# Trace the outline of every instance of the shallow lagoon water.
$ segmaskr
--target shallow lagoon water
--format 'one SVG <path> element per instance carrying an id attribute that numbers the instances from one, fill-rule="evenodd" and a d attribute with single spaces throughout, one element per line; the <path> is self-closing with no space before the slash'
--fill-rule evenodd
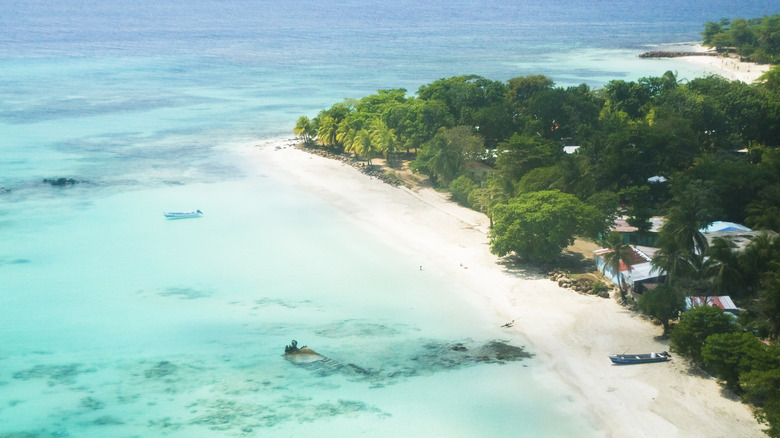
<path id="1" fill-rule="evenodd" d="M 497 347 L 504 336 L 480 303 L 456 300 L 458 286 L 432 270 L 418 271 L 416 261 L 374 240 L 342 214 L 316 197 L 248 172 L 242 180 L 132 191 L 80 202 L 65 210 L 86 187 L 49 187 L 45 189 L 74 192 L 50 201 L 59 214 L 24 218 L 12 250 L 4 252 L 4 290 L 2 298 L 4 352 L 0 359 L 0 417 L 4 432 L 26 432 L 44 436 L 96 436 L 117 435 L 222 436 L 226 433 L 296 436 L 310 429 L 321 436 L 367 433 L 378 436 L 417 435 L 428 431 L 463 437 L 516 427 L 561 436 L 586 424 L 598 437 L 585 408 L 576 404 L 526 353 L 516 357 Z M 283 347 L 294 337 L 328 357 L 327 363 L 313 367 L 293 364 L 282 357 Z M 203 218 L 169 221 L 160 213 L 172 204 L 197 207 L 206 212 Z M 569 423 L 545 421 L 550 415 L 565 415 Z"/>
<path id="2" fill-rule="evenodd" d="M 433 270 L 419 271 L 414 254 L 387 245 L 316 196 L 282 184 L 264 172 L 262 163 L 245 163 L 241 147 L 289 134 L 299 114 L 311 116 L 344 97 L 359 97 L 383 88 L 406 87 L 410 92 L 438 78 L 473 73 L 497 80 L 532 74 L 546 74 L 562 87 L 584 83 L 597 88 L 612 79 L 631 80 L 675 69 L 682 80 L 702 73 L 675 61 L 638 60 L 635 54 L 667 44 L 698 40 L 702 21 L 777 13 L 778 6 L 762 0 L 739 2 L 689 0 L 671 10 L 640 0 L 617 2 L 408 2 L 306 1 L 291 3 L 198 0 L 184 3 L 141 0 L 112 2 L 35 0 L 5 4 L 0 20 L 0 380 L 0 437 L 21 436 L 317 436 L 603 436 L 598 423 L 529 345 L 513 345 L 532 355 L 499 359 L 495 342 L 506 338 L 485 305 Z M 309 345 L 330 359 L 323 368 L 301 367 L 284 360 L 281 353 L 292 338 Z M 195 209 L 206 211 L 203 219 L 164 221 L 162 211 Z M 51 187 L 43 178 L 78 179 L 76 186 Z"/>

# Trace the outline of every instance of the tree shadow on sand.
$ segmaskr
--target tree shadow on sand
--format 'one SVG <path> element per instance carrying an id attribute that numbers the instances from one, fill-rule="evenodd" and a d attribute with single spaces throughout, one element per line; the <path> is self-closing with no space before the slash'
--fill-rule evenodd
<path id="1" fill-rule="evenodd" d="M 497 264 L 503 268 L 503 271 L 514 277 L 526 280 L 537 280 L 543 278 L 543 275 L 539 268 L 531 263 L 516 256 L 512 255 L 501 258 L 497 263 Z"/>
<path id="2" fill-rule="evenodd" d="M 595 268 L 593 260 L 587 258 L 580 253 L 568 251 L 564 251 L 561 255 L 556 258 L 553 262 L 539 262 L 525 259 L 513 254 L 501 258 L 497 263 L 502 266 L 505 272 L 520 279 L 533 280 L 542 279 L 547 277 L 547 273 L 557 269 L 566 271 L 571 274 L 582 274 L 594 272 Z"/>

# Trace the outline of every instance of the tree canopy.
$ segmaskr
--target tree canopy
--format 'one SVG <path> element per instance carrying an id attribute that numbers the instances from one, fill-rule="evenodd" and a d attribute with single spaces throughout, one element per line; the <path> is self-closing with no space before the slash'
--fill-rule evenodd
<path id="1" fill-rule="evenodd" d="M 731 20 L 725 18 L 718 21 L 705 23 L 703 33 L 703 45 L 720 49 L 732 48 L 736 49 L 738 54 L 754 62 L 775 64 L 780 62 L 780 15 L 772 15 L 760 18 L 748 19 L 739 18 Z"/>
<path id="2" fill-rule="evenodd" d="M 702 349 L 705 341 L 710 335 L 737 332 L 738 328 L 732 316 L 726 313 L 722 309 L 712 306 L 699 306 L 682 315 L 671 336 L 671 342 L 675 351 L 692 358 L 695 362 L 702 362 Z"/>
<path id="3" fill-rule="evenodd" d="M 556 191 L 542 191 L 520 195 L 506 203 L 494 207 L 494 225 L 490 233 L 491 252 L 500 256 L 512 253 L 534 260 L 549 261 L 553 259 L 567 246 L 572 244 L 575 236 L 591 233 L 598 228 L 603 219 L 602 215 L 595 207 L 585 204 L 572 195 Z"/>
<path id="4" fill-rule="evenodd" d="M 673 287 L 667 284 L 660 284 L 655 289 L 647 290 L 641 295 L 638 305 L 641 311 L 658 319 L 662 324 L 664 328 L 664 337 L 669 333 L 669 321 L 678 317 L 679 313 L 685 310 L 685 300 L 683 295 Z"/>

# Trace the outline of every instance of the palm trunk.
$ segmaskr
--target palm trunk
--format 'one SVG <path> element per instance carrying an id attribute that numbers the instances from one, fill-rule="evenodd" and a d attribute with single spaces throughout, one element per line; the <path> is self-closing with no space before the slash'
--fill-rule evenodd
<path id="1" fill-rule="evenodd" d="M 625 284 L 620 273 L 618 273 L 619 285 L 620 295 L 621 293 L 621 299 L 625 302 L 627 297 Z"/>

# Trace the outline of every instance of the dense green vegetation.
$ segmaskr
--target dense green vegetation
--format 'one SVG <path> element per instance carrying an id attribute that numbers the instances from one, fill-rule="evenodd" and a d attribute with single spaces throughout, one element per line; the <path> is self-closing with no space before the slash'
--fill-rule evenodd
<path id="1" fill-rule="evenodd" d="M 595 91 L 584 85 L 562 88 L 543 76 L 517 77 L 504 83 L 477 76 L 461 76 L 439 80 L 421 87 L 416 96 L 407 96 L 404 89 L 384 90 L 359 99 L 348 99 L 320 112 L 314 120 L 302 115 L 294 130 L 310 145 L 316 140 L 335 153 L 352 153 L 369 161 L 376 156 L 412 158 L 410 169 L 428 176 L 436 187 L 451 191 L 456 201 L 484 212 L 494 219 L 496 206 L 524 194 L 554 190 L 571 195 L 601 212 L 604 225 L 622 204 L 634 225 L 645 230 L 650 215 L 678 212 L 674 206 L 699 203 L 697 225 L 718 219 L 743 223 L 754 228 L 778 229 L 780 197 L 780 114 L 780 89 L 767 84 L 749 85 L 711 76 L 680 83 L 671 71 L 662 76 L 643 78 L 635 82 L 616 80 Z M 516 254 L 534 259 L 550 259 L 520 250 Z M 580 146 L 574 155 L 563 152 L 566 145 Z M 669 183 L 648 182 L 654 176 L 664 176 Z M 584 234 L 593 235 L 599 228 L 583 227 Z"/>
<path id="2" fill-rule="evenodd" d="M 530 261 L 552 262 L 576 236 L 593 238 L 604 234 L 618 213 L 629 215 L 629 223 L 647 233 L 651 215 L 665 215 L 654 263 L 665 275 L 665 283 L 639 300 L 639 309 L 663 322 L 665 335 L 670 331 L 674 348 L 723 379 L 728 387 L 759 407 L 758 417 L 769 422 L 771 435 L 780 437 L 780 376 L 777 347 L 767 347 L 757 338 L 780 340 L 780 238 L 775 237 L 780 228 L 780 70 L 774 69 L 754 86 L 713 76 L 681 82 L 673 72 L 632 81 L 615 80 L 595 91 L 587 86 L 558 87 L 546 76 L 524 76 L 501 82 L 474 75 L 445 78 L 420 87 L 415 96 L 408 96 L 405 89 L 382 90 L 360 99 L 347 99 L 321 111 L 315 118 L 300 117 L 294 131 L 310 146 L 323 147 L 334 153 L 350 153 L 369 162 L 380 154 L 397 167 L 406 158 L 412 171 L 428 176 L 434 187 L 451 192 L 452 200 L 485 213 L 491 219 L 490 250 L 500 256 L 513 254 Z M 682 308 L 685 295 L 731 295 L 745 311 L 738 323 L 718 309 L 707 308 L 686 313 L 675 327 L 669 325 Z M 725 238 L 708 243 L 700 230 L 717 219 L 742 223 L 756 230 L 766 230 L 741 251 Z M 780 41 L 768 42 L 767 29 L 777 29 L 780 15 L 746 22 L 760 43 L 753 46 L 751 56 L 776 57 Z M 744 20 L 706 26 L 704 44 L 731 46 Z M 619 265 L 626 256 L 622 241 L 611 239 L 603 243 L 613 249 L 607 264 Z M 575 153 L 564 151 L 565 146 L 579 146 Z"/>
<path id="3" fill-rule="evenodd" d="M 780 14 L 751 19 L 722 19 L 717 22 L 705 22 L 705 29 L 702 33 L 703 39 L 703 45 L 722 50 L 733 48 L 741 57 L 754 62 L 775 64 L 780 63 Z"/>

